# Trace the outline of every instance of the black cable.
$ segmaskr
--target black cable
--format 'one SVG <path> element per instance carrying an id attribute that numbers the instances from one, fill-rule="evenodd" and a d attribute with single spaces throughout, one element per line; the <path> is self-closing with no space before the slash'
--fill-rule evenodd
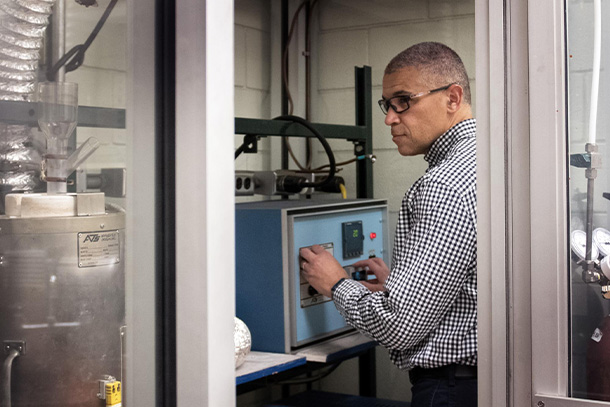
<path id="1" fill-rule="evenodd" d="M 100 31 L 118 0 L 111 0 L 104 13 L 87 39 L 85 43 L 77 45 L 65 54 L 47 71 L 46 76 L 48 81 L 55 81 L 57 73 L 61 67 L 65 65 L 66 69 L 65 71 L 68 72 L 74 71 L 82 65 L 84 61 L 85 53 Z"/>
<path id="2" fill-rule="evenodd" d="M 318 375 L 302 379 L 293 379 L 280 381 L 274 384 L 285 385 L 293 385 L 306 384 L 314 382 L 322 379 L 326 377 L 332 373 L 341 363 L 341 362 L 335 364 L 330 367 L 324 372 Z"/>
<path id="3" fill-rule="evenodd" d="M 330 146 L 324 137 L 312 126 L 310 122 L 300 117 L 292 115 L 284 115 L 273 118 L 273 120 L 279 120 L 290 121 L 301 125 L 309 130 L 316 136 L 324 148 L 329 160 L 330 171 L 327 177 L 323 180 L 319 182 L 309 182 L 305 181 L 300 184 L 303 187 L 321 187 L 330 183 L 336 172 L 336 165 L 334 155 Z"/>
<path id="4" fill-rule="evenodd" d="M 246 149 L 246 143 L 244 143 L 237 148 L 235 152 L 234 158 L 237 159 L 240 154 Z"/>
<path id="5" fill-rule="evenodd" d="M 243 153 L 244 152 L 257 152 L 256 147 L 259 137 L 260 136 L 251 134 L 248 134 L 244 136 L 244 140 L 242 144 L 239 146 L 235 152 L 235 154 L 234 158 L 237 159 L 239 155 Z"/>

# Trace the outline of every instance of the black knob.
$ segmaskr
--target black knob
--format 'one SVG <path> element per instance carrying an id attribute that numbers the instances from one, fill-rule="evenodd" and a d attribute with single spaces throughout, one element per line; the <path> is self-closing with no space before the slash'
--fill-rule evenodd
<path id="1" fill-rule="evenodd" d="M 312 286 L 311 285 L 308 287 L 308 291 L 309 295 L 313 296 L 319 294 L 317 290 Z"/>

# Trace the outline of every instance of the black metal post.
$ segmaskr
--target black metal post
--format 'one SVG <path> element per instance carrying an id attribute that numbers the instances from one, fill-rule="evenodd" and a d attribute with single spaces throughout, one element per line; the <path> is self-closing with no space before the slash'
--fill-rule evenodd
<path id="1" fill-rule="evenodd" d="M 369 66 L 355 67 L 356 108 L 356 125 L 365 127 L 366 141 L 355 142 L 355 155 L 358 156 L 364 155 L 368 156 L 372 155 L 373 150 L 372 135 L 372 100 L 371 69 Z M 357 162 L 356 182 L 357 186 L 357 198 L 373 198 L 373 171 L 371 159 L 365 158 Z"/>
<path id="2" fill-rule="evenodd" d="M 376 375 L 375 352 L 374 346 L 362 355 L 358 357 L 359 361 L 359 390 L 361 396 L 372 397 L 376 397 Z"/>
<path id="3" fill-rule="evenodd" d="M 287 51 L 286 47 L 288 42 L 288 27 L 289 23 L 288 12 L 289 5 L 287 0 L 282 0 L 281 7 L 281 47 L 282 65 L 284 60 L 284 55 Z M 288 169 L 289 163 L 289 158 L 286 137 L 281 137 L 281 169 Z M 282 79 L 281 84 L 281 109 L 282 115 L 288 114 L 288 98 L 285 83 Z M 283 73 L 283 64 L 280 69 Z M 288 75 L 288 68 L 286 71 L 286 75 Z M 287 77 L 285 81 L 289 81 Z"/>

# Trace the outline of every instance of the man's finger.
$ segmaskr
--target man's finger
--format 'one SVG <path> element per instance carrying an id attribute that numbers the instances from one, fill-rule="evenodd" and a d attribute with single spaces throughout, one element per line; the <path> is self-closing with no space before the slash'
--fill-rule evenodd
<path id="1" fill-rule="evenodd" d="M 322 246 L 318 245 L 314 245 L 310 248 L 313 253 L 318 254 L 322 253 L 326 251 Z"/>
<path id="2" fill-rule="evenodd" d="M 366 260 L 361 260 L 351 265 L 354 267 L 369 267 L 371 263 L 371 259 L 364 259 Z"/>
<path id="3" fill-rule="evenodd" d="M 308 261 L 311 257 L 313 254 L 309 247 L 303 247 L 305 248 L 301 248 L 299 252 L 301 257 L 306 260 Z"/>

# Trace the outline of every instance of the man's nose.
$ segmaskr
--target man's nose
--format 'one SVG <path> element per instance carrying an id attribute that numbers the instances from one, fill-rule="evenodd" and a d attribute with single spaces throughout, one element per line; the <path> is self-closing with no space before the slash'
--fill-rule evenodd
<path id="1" fill-rule="evenodd" d="M 400 119 L 398 114 L 397 114 L 391 107 L 385 117 L 385 124 L 388 126 L 399 123 Z"/>

